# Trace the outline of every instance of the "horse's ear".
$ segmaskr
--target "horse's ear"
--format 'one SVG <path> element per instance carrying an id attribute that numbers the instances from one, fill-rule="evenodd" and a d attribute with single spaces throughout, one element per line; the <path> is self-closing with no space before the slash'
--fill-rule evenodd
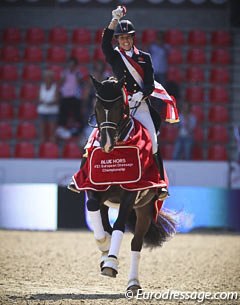
<path id="1" fill-rule="evenodd" d="M 101 82 L 97 81 L 95 78 L 95 76 L 94 78 L 91 74 L 90 77 L 97 92 L 98 91 L 99 91 L 102 86 Z"/>

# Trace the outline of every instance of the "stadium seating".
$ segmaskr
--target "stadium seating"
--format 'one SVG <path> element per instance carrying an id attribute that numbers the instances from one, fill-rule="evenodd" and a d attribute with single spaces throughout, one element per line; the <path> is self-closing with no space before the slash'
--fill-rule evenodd
<path id="1" fill-rule="evenodd" d="M 13 133 L 12 126 L 10 122 L 7 122 L 3 121 L 5 122 L 0 122 L 0 138 L 1 142 L 3 140 L 11 140 L 13 135 Z"/>
<path id="2" fill-rule="evenodd" d="M 195 29 L 196 30 L 191 30 L 188 34 L 188 44 L 194 46 L 206 46 L 207 42 L 207 40 L 206 33 L 204 31 Z"/>
<path id="3" fill-rule="evenodd" d="M 220 65 L 229 65 L 231 63 L 231 59 L 230 54 L 228 49 L 213 49 L 211 53 L 211 64 Z"/>
<path id="4" fill-rule="evenodd" d="M 33 143 L 24 141 L 19 141 L 21 142 L 16 143 L 14 151 L 14 157 L 17 158 L 35 158 L 36 156 L 34 145 Z"/>
<path id="5" fill-rule="evenodd" d="M 89 49 L 85 47 L 73 47 L 71 51 L 71 56 L 75 57 L 78 60 L 79 64 L 85 64 L 90 62 L 90 56 Z"/>
<path id="6" fill-rule="evenodd" d="M 172 160 L 173 156 L 174 146 L 175 145 L 171 144 L 162 143 L 160 149 L 161 154 L 162 158 L 162 159 L 167 160 Z"/>
<path id="7" fill-rule="evenodd" d="M 227 88 L 226 88 L 222 86 L 215 86 L 210 89 L 209 96 L 209 101 L 215 103 L 228 103 L 229 101 L 229 94 Z"/>
<path id="8" fill-rule="evenodd" d="M 42 77 L 42 69 L 37 65 L 26 65 L 23 67 L 22 76 L 23 80 L 26 81 L 41 81 Z"/>
<path id="9" fill-rule="evenodd" d="M 214 144 L 214 145 L 209 146 L 207 153 L 207 159 L 211 161 L 227 161 L 228 157 L 228 155 L 226 147 L 222 145 L 218 144 Z"/>
<path id="10" fill-rule="evenodd" d="M 186 88 L 186 92 L 185 97 L 188 102 L 193 103 L 203 103 L 205 99 L 205 96 L 203 87 L 195 86 L 190 87 Z"/>
<path id="11" fill-rule="evenodd" d="M 24 61 L 29 62 L 37 63 L 41 63 L 43 60 L 43 53 L 41 48 L 37 46 L 27 46 L 24 51 Z"/>
<path id="12" fill-rule="evenodd" d="M 39 86 L 31 83 L 23 83 L 23 84 L 20 90 L 20 96 L 21 100 L 26 101 L 33 101 L 37 102 L 38 101 L 39 93 Z"/>
<path id="13" fill-rule="evenodd" d="M 59 151 L 58 145 L 56 143 L 48 142 L 44 142 L 40 144 L 39 151 L 39 157 L 42 158 L 47 159 L 51 159 L 58 158 L 60 156 Z"/>
<path id="14" fill-rule="evenodd" d="M 187 55 L 187 63 L 190 64 L 206 64 L 206 58 L 204 49 L 200 48 L 191 48 L 193 49 L 189 49 Z"/>
<path id="15" fill-rule="evenodd" d="M 13 119 L 14 115 L 14 110 L 13 105 L 6 102 L 1 102 L 0 105 L 0 120 L 9 120 Z"/>
<path id="16" fill-rule="evenodd" d="M 103 31 L 103 28 L 99 29 L 98 28 L 95 32 L 94 37 L 94 42 L 97 46 L 98 45 L 101 43 Z"/>
<path id="17" fill-rule="evenodd" d="M 214 46 L 230 47 L 231 45 L 231 36 L 229 32 L 224 30 L 216 30 L 218 31 L 213 31 L 211 35 L 211 44 Z"/>
<path id="18" fill-rule="evenodd" d="M 2 83 L 1 85 L 0 83 L 0 101 L 6 102 L 10 102 L 15 100 L 16 98 L 16 87 L 14 85 L 6 83 Z"/>
<path id="19" fill-rule="evenodd" d="M 72 159 L 78 159 L 82 158 L 82 153 L 80 149 L 80 148 L 76 142 L 69 142 L 67 143 L 66 143 L 63 149 L 63 158 Z"/>
<path id="20" fill-rule="evenodd" d="M 11 64 L 16 63 L 20 61 L 20 53 L 18 48 L 14 46 L 8 45 L 6 46 L 4 46 L 1 51 L 1 55 L 2 61 L 6 62 L 11 63 Z"/>
<path id="21" fill-rule="evenodd" d="M 27 44 L 38 45 L 45 43 L 46 39 L 44 30 L 42 28 L 36 27 L 32 27 L 27 29 L 25 37 L 25 41 Z"/>
<path id="22" fill-rule="evenodd" d="M 177 83 L 179 83 L 184 80 L 184 77 L 182 71 L 179 67 L 175 66 L 169 66 L 167 74 L 167 80 L 169 81 L 173 81 Z"/>
<path id="23" fill-rule="evenodd" d="M 21 41 L 21 33 L 19 28 L 10 27 L 5 29 L 4 28 L 3 35 L 3 42 L 6 44 L 19 44 Z"/>
<path id="24" fill-rule="evenodd" d="M 148 45 L 156 41 L 157 37 L 157 30 L 155 29 L 146 29 L 142 31 L 142 44 L 144 45 Z"/>
<path id="25" fill-rule="evenodd" d="M 211 141 L 221 143 L 228 143 L 229 137 L 228 132 L 226 126 L 218 124 L 217 124 L 210 127 L 209 126 L 208 135 L 208 140 Z"/>
<path id="26" fill-rule="evenodd" d="M 200 123 L 204 121 L 204 107 L 202 105 L 198 105 L 194 104 L 193 106 L 192 104 L 191 111 L 196 117 L 198 122 L 199 123 Z"/>
<path id="27" fill-rule="evenodd" d="M 211 69 L 210 74 L 210 82 L 214 84 L 228 84 L 230 81 L 230 76 L 229 69 L 225 67 L 215 67 Z"/>
<path id="28" fill-rule="evenodd" d="M 60 79 L 63 71 L 64 70 L 62 66 L 54 65 L 50 66 L 52 65 L 48 66 L 48 69 L 54 72 L 54 78 L 56 81 Z"/>
<path id="29" fill-rule="evenodd" d="M 58 44 L 62 45 L 67 44 L 68 40 L 67 30 L 64 28 L 60 27 L 57 27 L 50 29 L 49 33 L 48 42 L 51 44 Z"/>
<path id="30" fill-rule="evenodd" d="M 197 125 L 194 130 L 193 136 L 195 141 L 198 142 L 203 142 L 204 140 L 204 133 L 203 126 L 199 125 Z"/>
<path id="31" fill-rule="evenodd" d="M 47 51 L 47 61 L 51 63 L 65 63 L 65 62 L 67 58 L 66 49 L 64 47 L 56 46 L 51 46 L 53 47 L 49 47 Z"/>
<path id="32" fill-rule="evenodd" d="M 21 120 L 33 120 L 37 119 L 38 115 L 37 112 L 37 108 L 36 104 L 35 104 L 31 102 L 21 102 L 18 109 L 18 119 Z"/>
<path id="33" fill-rule="evenodd" d="M 209 110 L 208 117 L 209 122 L 214 123 L 227 123 L 229 120 L 229 113 L 227 108 L 221 105 L 213 105 L 215 106 L 211 106 Z"/>
<path id="34" fill-rule="evenodd" d="M 10 144 L 7 142 L 0 142 L 0 158 L 9 158 L 11 157 L 11 153 Z"/>
<path id="35" fill-rule="evenodd" d="M 172 48 L 169 52 L 168 57 L 168 61 L 169 65 L 171 65 L 182 64 L 183 62 L 183 55 L 181 49 L 177 48 Z"/>
<path id="36" fill-rule="evenodd" d="M 187 68 L 186 75 L 186 80 L 189 82 L 204 82 L 205 76 L 204 77 L 204 72 L 202 68 L 198 66 L 191 66 Z"/>
<path id="37" fill-rule="evenodd" d="M 18 79 L 18 67 L 15 65 L 6 64 L 2 66 L 0 72 L 0 80 L 3 81 L 17 81 Z"/>
<path id="38" fill-rule="evenodd" d="M 160 131 L 160 141 L 164 141 L 172 143 L 176 140 L 178 134 L 178 130 L 177 126 L 175 126 L 171 124 L 163 124 Z"/>
<path id="39" fill-rule="evenodd" d="M 27 121 L 24 122 L 20 122 L 17 127 L 16 135 L 19 140 L 34 140 L 36 137 L 37 133 L 36 129 L 35 124 Z"/>
<path id="40" fill-rule="evenodd" d="M 204 150 L 201 144 L 197 145 L 199 144 L 194 144 L 192 151 L 192 160 L 199 161 L 203 160 L 204 158 Z"/>
<path id="41" fill-rule="evenodd" d="M 84 45 L 90 45 L 91 43 L 91 33 L 89 29 L 85 28 L 75 28 L 72 33 L 72 42 L 73 44 L 77 44 L 81 46 Z"/>
<path id="42" fill-rule="evenodd" d="M 101 48 L 97 47 L 94 49 L 93 58 L 93 60 L 96 61 L 105 61 L 105 57 L 103 53 Z"/>
<path id="43" fill-rule="evenodd" d="M 184 43 L 184 36 L 182 31 L 178 29 L 170 29 L 166 31 L 164 37 L 165 42 L 173 46 L 182 46 Z"/>

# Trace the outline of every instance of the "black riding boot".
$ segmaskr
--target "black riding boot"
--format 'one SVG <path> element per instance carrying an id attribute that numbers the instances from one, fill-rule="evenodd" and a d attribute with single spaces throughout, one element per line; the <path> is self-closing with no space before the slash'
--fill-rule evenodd
<path id="1" fill-rule="evenodd" d="M 153 154 L 154 159 L 157 166 L 158 170 L 160 174 L 161 179 L 165 181 L 165 177 L 163 163 L 161 156 L 159 152 Z M 169 195 L 169 193 L 167 187 L 161 187 L 163 188 L 159 188 L 158 194 L 158 198 L 161 200 L 165 200 Z"/>
<path id="2" fill-rule="evenodd" d="M 74 192 L 79 193 L 81 192 L 76 188 L 76 187 L 73 181 L 71 179 L 71 181 L 67 187 L 68 189 Z M 81 161 L 80 169 L 78 170 L 82 170 L 81 169 L 84 165 L 86 162 L 87 158 L 85 157 L 83 157 Z"/>

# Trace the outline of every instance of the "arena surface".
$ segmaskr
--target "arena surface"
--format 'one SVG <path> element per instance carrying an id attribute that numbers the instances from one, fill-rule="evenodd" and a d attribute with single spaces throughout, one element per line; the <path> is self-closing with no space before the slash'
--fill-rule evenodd
<path id="1" fill-rule="evenodd" d="M 135 299 L 127 300 L 124 295 L 126 287 L 129 264 L 129 252 L 131 235 L 126 232 L 120 254 L 120 264 L 119 273 L 116 279 L 108 278 L 100 276 L 98 260 L 99 256 L 92 233 L 77 231 L 38 232 L 18 231 L 0 231 L 0 304 L 6 305 L 11 304 L 35 305 L 52 304 L 56 305 L 95 304 L 105 305 L 112 304 L 157 304 L 161 305 L 190 304 L 209 304 L 234 305 L 240 304 L 240 300 L 213 300 L 202 303 L 188 300 L 139 300 Z M 178 234 L 162 248 L 153 250 L 143 249 L 140 272 L 142 286 L 146 292 L 182 291 L 199 291 L 214 292 L 237 291 L 240 297 L 240 236 L 232 234 Z"/>

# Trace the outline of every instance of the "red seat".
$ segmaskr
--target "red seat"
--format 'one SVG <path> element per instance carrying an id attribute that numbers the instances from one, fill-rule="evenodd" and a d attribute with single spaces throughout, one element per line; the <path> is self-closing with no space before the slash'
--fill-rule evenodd
<path id="1" fill-rule="evenodd" d="M 42 49 L 36 46 L 27 46 L 24 51 L 24 60 L 28 62 L 32 62 L 41 63 L 43 60 L 43 54 Z"/>
<path id="2" fill-rule="evenodd" d="M 204 159 L 204 150 L 202 146 L 203 145 L 195 144 L 194 145 L 192 151 L 192 160 L 194 160 L 199 161 Z"/>
<path id="3" fill-rule="evenodd" d="M 17 81 L 18 77 L 18 70 L 17 66 L 13 65 L 5 64 L 7 65 L 3 65 L 1 69 L 0 75 L 0 79 L 4 81 Z"/>
<path id="4" fill-rule="evenodd" d="M 206 46 L 207 39 L 206 37 L 206 33 L 204 31 L 197 29 L 193 30 L 191 30 L 188 34 L 188 43 L 193 46 Z"/>
<path id="5" fill-rule="evenodd" d="M 211 41 L 212 45 L 217 46 L 230 46 L 231 44 L 231 36 L 229 32 L 224 30 L 218 30 L 213 32 L 212 31 L 211 37 Z"/>
<path id="6" fill-rule="evenodd" d="M 182 70 L 179 68 L 175 66 L 169 66 L 167 74 L 167 80 L 169 81 L 173 81 L 177 83 L 180 83 L 184 79 L 183 77 Z"/>
<path id="7" fill-rule="evenodd" d="M 12 129 L 12 125 L 8 122 L 0 122 L 0 140 L 9 140 L 11 139 L 13 134 Z"/>
<path id="8" fill-rule="evenodd" d="M 72 33 L 72 43 L 82 45 L 90 45 L 91 43 L 91 33 L 89 29 L 85 28 L 75 28 Z"/>
<path id="9" fill-rule="evenodd" d="M 203 69 L 197 66 L 191 66 L 187 68 L 186 76 L 186 80 L 189 82 L 204 82 L 205 76 L 204 78 L 204 73 Z"/>
<path id="10" fill-rule="evenodd" d="M 73 159 L 78 159 L 82 158 L 82 153 L 79 147 L 76 142 L 68 142 L 70 143 L 66 143 L 63 149 L 63 156 L 64 158 Z"/>
<path id="11" fill-rule="evenodd" d="M 186 90 L 186 92 L 185 97 L 188 102 L 193 103 L 203 103 L 205 99 L 205 96 L 203 87 L 194 86 L 192 87 L 188 87 Z"/>
<path id="12" fill-rule="evenodd" d="M 198 105 L 193 105 L 192 104 L 191 111 L 196 117 L 198 122 L 201 122 L 199 123 L 203 122 L 204 118 L 204 108 L 202 106 Z"/>
<path id="13" fill-rule="evenodd" d="M 14 152 L 14 157 L 19 158 L 35 158 L 36 154 L 35 153 L 35 149 L 33 143 L 29 142 L 21 141 L 16 144 Z"/>
<path id="14" fill-rule="evenodd" d="M 45 142 L 41 144 L 39 148 L 39 156 L 40 158 L 51 159 L 59 158 L 59 149 L 56 143 L 49 142 Z"/>
<path id="15" fill-rule="evenodd" d="M 197 142 L 203 142 L 204 140 L 204 136 L 203 127 L 200 125 L 199 125 L 195 127 L 193 134 L 194 140 Z"/>
<path id="16" fill-rule="evenodd" d="M 176 46 L 180 46 L 184 44 L 184 37 L 183 32 L 178 29 L 171 29 L 165 32 L 165 42 L 171 45 Z"/>
<path id="17" fill-rule="evenodd" d="M 48 39 L 49 43 L 54 44 L 67 44 L 68 40 L 67 30 L 64 28 L 60 27 L 57 27 L 50 29 L 49 33 L 49 37 Z"/>
<path id="18" fill-rule="evenodd" d="M 28 102 L 22 102 L 19 107 L 18 112 L 18 118 L 21 120 L 35 120 L 38 116 L 37 111 L 37 107 L 34 103 Z"/>
<path id="19" fill-rule="evenodd" d="M 226 161 L 228 158 L 227 150 L 225 146 L 217 144 L 213 145 L 211 145 L 208 149 L 207 155 L 207 159 L 213 161 Z"/>
<path id="20" fill-rule="evenodd" d="M 28 28 L 26 32 L 25 41 L 28 44 L 32 44 L 36 45 L 43 44 L 45 41 L 45 33 L 43 29 L 38 27 L 31 27 L 33 28 Z"/>
<path id="21" fill-rule="evenodd" d="M 103 53 L 101 48 L 97 47 L 94 49 L 93 60 L 96 61 L 105 61 L 105 57 Z"/>
<path id="22" fill-rule="evenodd" d="M 3 40 L 5 44 L 17 44 L 21 42 L 21 34 L 20 29 L 12 27 L 4 29 L 3 34 Z"/>
<path id="23" fill-rule="evenodd" d="M 9 158 L 11 157 L 11 153 L 10 144 L 7 142 L 0 142 L 0 158 Z"/>
<path id="24" fill-rule="evenodd" d="M 187 63 L 192 64 L 205 64 L 206 62 L 206 58 L 204 49 L 198 48 L 189 49 L 189 50 L 187 54 Z"/>
<path id="25" fill-rule="evenodd" d="M 229 139 L 227 128 L 223 125 L 218 124 L 211 126 L 208 130 L 208 140 L 211 141 L 222 143 L 227 143 Z"/>
<path id="26" fill-rule="evenodd" d="M 221 105 L 216 105 L 211 107 L 210 107 L 208 115 L 208 119 L 210 122 L 217 123 L 227 123 L 229 120 L 229 113 L 227 108 Z"/>
<path id="27" fill-rule="evenodd" d="M 96 31 L 94 37 L 94 42 L 97 46 L 98 45 L 101 43 L 102 40 L 103 30 L 102 28 L 97 30 Z"/>
<path id="28" fill-rule="evenodd" d="M 162 157 L 162 159 L 167 160 L 172 160 L 173 156 L 174 146 L 173 144 L 165 144 L 163 142 L 160 148 L 160 152 Z"/>
<path id="29" fill-rule="evenodd" d="M 80 66 L 79 69 L 81 75 L 84 80 L 87 80 L 89 77 L 89 71 L 87 67 L 85 66 Z"/>
<path id="30" fill-rule="evenodd" d="M 74 57 L 78 60 L 79 64 L 88 63 L 90 62 L 90 56 L 88 48 L 82 47 L 74 47 L 71 52 L 71 56 Z"/>
<path id="31" fill-rule="evenodd" d="M 144 31 L 143 29 L 142 36 L 142 44 L 146 45 L 150 44 L 154 42 L 156 42 L 157 38 L 157 30 L 155 29 L 145 29 Z"/>
<path id="32" fill-rule="evenodd" d="M 56 63 L 63 63 L 65 62 L 67 57 L 65 48 L 57 46 L 53 46 L 53 47 L 48 48 L 47 53 L 47 59 L 49 62 Z"/>
<path id="33" fill-rule="evenodd" d="M 7 83 L 3 83 L 1 84 L 0 85 L 0 101 L 7 102 L 8 102 L 12 101 L 16 99 L 16 90 L 15 86 L 12 85 Z"/>
<path id="34" fill-rule="evenodd" d="M 41 66 L 35 65 L 27 65 L 23 67 L 22 76 L 22 78 L 26 81 L 41 81 L 42 77 L 42 71 L 40 67 Z"/>
<path id="35" fill-rule="evenodd" d="M 166 141 L 172 143 L 176 140 L 178 134 L 178 130 L 177 126 L 175 126 L 171 124 L 165 124 L 161 127 L 160 134 L 160 141 Z"/>
<path id="36" fill-rule="evenodd" d="M 2 60 L 6 62 L 13 63 L 19 62 L 20 58 L 20 56 L 19 49 L 14 46 L 8 46 L 10 45 L 3 47 L 1 53 Z"/>
<path id="37" fill-rule="evenodd" d="M 183 63 L 183 57 L 181 49 L 177 48 L 174 48 L 170 50 L 168 54 L 168 62 L 170 65 L 181 64 Z"/>
<path id="38" fill-rule="evenodd" d="M 230 81 L 230 76 L 228 68 L 222 67 L 214 67 L 216 68 L 211 69 L 210 76 L 210 82 L 214 83 L 223 84 L 228 84 Z"/>
<path id="39" fill-rule="evenodd" d="M 228 103 L 229 101 L 229 94 L 226 88 L 222 86 L 211 87 L 209 94 L 209 100 L 210 102 L 221 103 Z"/>
<path id="40" fill-rule="evenodd" d="M 14 115 L 14 112 L 13 105 L 5 102 L 1 103 L 0 104 L 0 119 L 3 120 L 13 119 Z"/>
<path id="41" fill-rule="evenodd" d="M 230 54 L 228 50 L 226 49 L 213 49 L 212 53 L 211 54 L 211 63 L 214 64 L 225 65 L 229 65 L 231 61 L 230 58 Z"/>
<path id="42" fill-rule="evenodd" d="M 24 83 L 21 88 L 20 91 L 20 98 L 24 101 L 37 101 L 39 96 L 39 89 L 38 85 L 36 85 L 29 83 Z"/>
<path id="43" fill-rule="evenodd" d="M 35 139 L 36 135 L 37 135 L 36 128 L 34 124 L 29 122 L 22 122 L 17 126 L 17 130 L 16 134 L 18 139 L 23 140 L 31 140 Z"/>
<path id="44" fill-rule="evenodd" d="M 48 69 L 54 72 L 54 78 L 56 81 L 60 80 L 63 70 L 64 70 L 63 67 L 55 65 L 48 67 Z"/>

